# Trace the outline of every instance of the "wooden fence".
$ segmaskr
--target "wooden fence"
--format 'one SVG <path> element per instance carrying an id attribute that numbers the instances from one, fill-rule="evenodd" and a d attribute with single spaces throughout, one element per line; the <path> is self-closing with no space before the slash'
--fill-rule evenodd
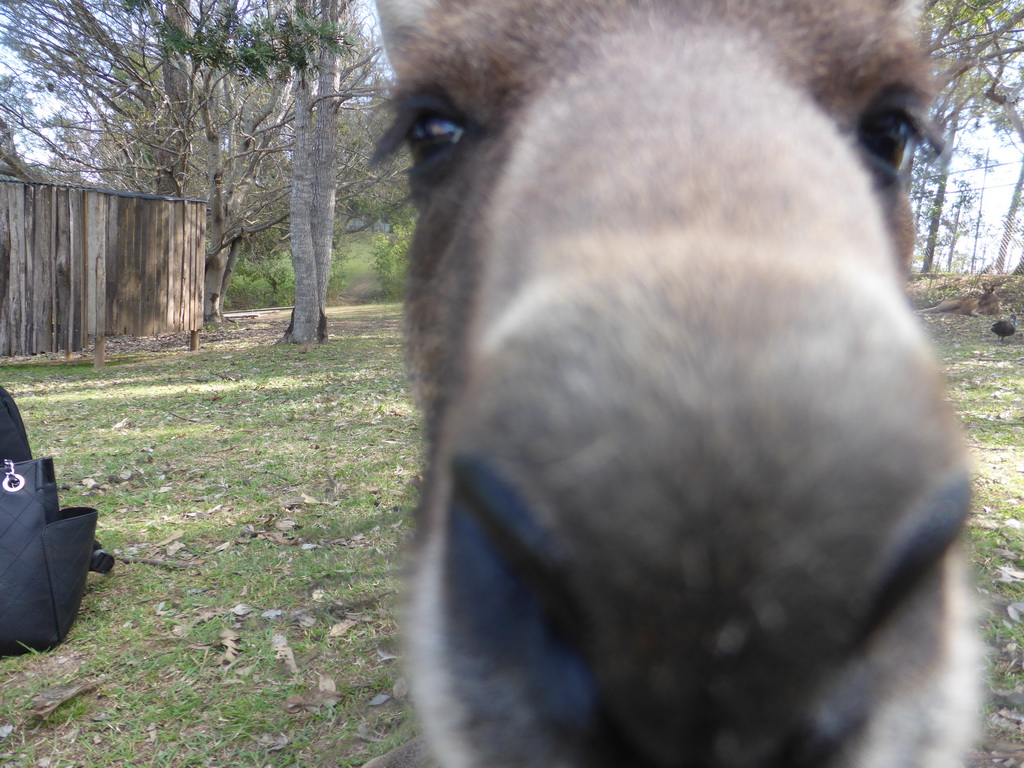
<path id="1" fill-rule="evenodd" d="M 94 339 L 99 363 L 106 335 L 144 336 L 191 330 L 194 344 L 203 321 L 206 202 L 120 193 L 101 190 L 6 182 L 0 183 L 0 356 L 81 350 Z"/>

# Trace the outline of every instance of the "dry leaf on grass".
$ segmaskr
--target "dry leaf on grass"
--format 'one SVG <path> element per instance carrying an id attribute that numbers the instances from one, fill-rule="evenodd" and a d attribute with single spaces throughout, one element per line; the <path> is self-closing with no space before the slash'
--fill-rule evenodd
<path id="1" fill-rule="evenodd" d="M 298 540 L 290 538 L 282 533 L 266 531 L 258 534 L 257 538 L 267 541 L 280 546 L 294 546 L 298 544 Z"/>
<path id="2" fill-rule="evenodd" d="M 319 676 L 318 690 L 325 692 L 335 692 L 338 690 L 334 679 L 327 675 L 321 673 Z"/>
<path id="3" fill-rule="evenodd" d="M 83 694 L 93 691 L 97 686 L 98 682 L 92 682 L 71 686 L 58 687 L 40 691 L 33 697 L 29 714 L 37 718 L 45 719 L 64 703 Z"/>
<path id="4" fill-rule="evenodd" d="M 157 548 L 166 546 L 177 540 L 184 536 L 185 531 L 181 530 L 177 530 L 153 546 Z"/>
<path id="5" fill-rule="evenodd" d="M 339 637 L 345 634 L 359 622 L 351 619 L 346 619 L 333 625 L 328 633 L 328 637 Z"/>
<path id="6" fill-rule="evenodd" d="M 286 637 L 282 635 L 274 635 L 271 640 L 271 646 L 274 650 L 277 658 L 283 661 L 288 670 L 293 674 L 299 674 L 301 670 L 296 662 L 292 648 L 290 646 Z"/>
<path id="7" fill-rule="evenodd" d="M 165 552 L 166 556 L 172 558 L 180 552 L 185 546 L 182 542 L 177 541 L 166 547 Z"/>
<path id="8" fill-rule="evenodd" d="M 290 742 L 289 738 L 283 734 L 279 734 L 273 735 L 269 734 L 265 734 L 258 737 L 254 737 L 255 742 L 270 752 L 282 751 Z"/>
<path id="9" fill-rule="evenodd" d="M 303 492 L 298 498 L 292 498 L 287 500 L 282 504 L 286 508 L 290 508 L 308 505 L 319 505 L 324 503 L 309 495 Z"/>
<path id="10" fill-rule="evenodd" d="M 286 701 L 286 708 L 289 713 L 296 714 L 303 712 L 317 712 L 322 706 L 334 707 L 342 696 L 337 692 L 335 680 L 321 673 L 318 688 L 318 690 L 288 697 Z"/>
<path id="11" fill-rule="evenodd" d="M 234 663 L 238 658 L 241 652 L 239 643 L 241 636 L 237 631 L 225 627 L 220 633 L 220 643 L 225 649 L 222 658 L 222 663 L 229 665 Z"/>

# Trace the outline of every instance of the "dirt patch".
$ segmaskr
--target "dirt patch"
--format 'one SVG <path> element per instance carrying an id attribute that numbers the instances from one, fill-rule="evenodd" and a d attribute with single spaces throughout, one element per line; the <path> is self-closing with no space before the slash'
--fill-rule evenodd
<path id="1" fill-rule="evenodd" d="M 356 275 L 348 284 L 345 289 L 339 297 L 340 301 L 345 303 L 360 304 L 371 303 L 380 290 L 376 274 L 370 270 Z"/>
<path id="2" fill-rule="evenodd" d="M 210 326 L 200 331 L 200 350 L 234 349 L 272 345 L 281 342 L 290 320 L 290 310 L 259 313 L 256 317 L 248 317 L 229 319 L 219 326 Z M 383 313 L 381 305 L 361 305 L 334 307 L 327 309 L 329 338 L 356 337 L 374 337 L 400 332 L 401 314 L 398 306 L 389 307 Z M 122 336 L 108 336 L 106 340 L 106 355 L 108 362 L 118 357 L 145 356 L 188 351 L 190 335 L 188 331 L 144 337 Z M 28 356 L 0 358 L 0 361 L 50 363 L 58 364 L 92 362 L 94 351 L 91 344 L 68 359 L 63 352 Z"/>

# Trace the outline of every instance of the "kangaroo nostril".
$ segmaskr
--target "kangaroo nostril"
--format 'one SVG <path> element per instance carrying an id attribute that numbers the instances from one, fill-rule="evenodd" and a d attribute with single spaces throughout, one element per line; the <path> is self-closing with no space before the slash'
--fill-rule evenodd
<path id="1" fill-rule="evenodd" d="M 914 591 L 920 580 L 930 573 L 959 536 L 970 511 L 971 490 L 969 477 L 965 473 L 957 472 L 943 484 L 916 503 L 891 538 L 888 550 L 884 555 L 881 563 L 883 570 L 862 629 L 862 639 L 866 639 L 888 619 Z"/>
<path id="2" fill-rule="evenodd" d="M 453 518 L 461 517 L 479 529 L 479 535 L 485 539 L 494 552 L 532 591 L 556 624 L 569 634 L 576 634 L 582 621 L 566 591 L 568 559 L 555 534 L 540 523 L 522 496 L 492 469 L 486 461 L 477 457 L 461 455 L 452 460 L 453 494 Z"/>
<path id="3" fill-rule="evenodd" d="M 565 586 L 564 562 L 552 536 L 539 525 L 520 496 L 480 459 L 461 457 L 453 462 L 454 490 L 450 509 L 448 545 L 445 563 L 453 620 L 449 628 L 459 645 L 471 658 L 501 659 L 501 667 L 513 671 L 515 678 L 510 684 L 523 689 L 525 696 L 554 724 L 577 731 L 594 728 L 598 710 L 597 686 L 577 644 L 585 628 Z"/>

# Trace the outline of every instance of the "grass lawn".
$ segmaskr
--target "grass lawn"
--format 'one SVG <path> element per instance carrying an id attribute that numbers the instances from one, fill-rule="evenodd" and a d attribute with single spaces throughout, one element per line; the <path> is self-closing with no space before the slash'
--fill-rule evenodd
<path id="1" fill-rule="evenodd" d="M 332 311 L 330 344 L 310 349 L 252 343 L 245 327 L 222 333 L 197 354 L 132 352 L 97 370 L 88 363 L 65 365 L 32 360 L 0 366 L 0 381 L 18 398 L 36 455 L 54 455 L 63 505 L 90 505 L 100 509 L 100 542 L 133 562 L 118 562 L 110 576 L 92 575 L 78 622 L 64 646 L 49 653 L 0 660 L 0 766 L 355 766 L 404 738 L 404 687 L 394 645 L 397 574 L 415 500 L 420 441 L 417 418 L 405 392 L 396 305 Z M 47 716 L 32 714 L 55 689 L 88 686 Z"/>

